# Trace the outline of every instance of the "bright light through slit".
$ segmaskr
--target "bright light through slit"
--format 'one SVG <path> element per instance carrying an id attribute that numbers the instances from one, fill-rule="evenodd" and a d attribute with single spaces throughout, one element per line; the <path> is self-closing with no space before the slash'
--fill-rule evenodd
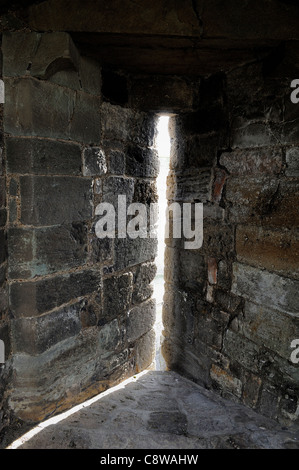
<path id="1" fill-rule="evenodd" d="M 158 235 L 158 253 L 155 261 L 157 266 L 157 273 L 153 283 L 154 291 L 154 298 L 156 299 L 157 309 L 157 316 L 155 328 L 156 334 L 156 357 L 155 364 L 156 370 L 165 370 L 165 363 L 160 352 L 162 339 L 162 313 L 164 289 L 164 255 L 165 243 L 164 239 L 165 229 L 165 214 L 167 206 L 166 191 L 166 183 L 169 170 L 170 154 L 170 139 L 168 127 L 169 125 L 169 116 L 160 116 L 158 120 L 156 143 L 156 150 L 157 150 L 160 162 L 160 171 L 157 180 L 157 186 L 159 209 L 159 217 L 157 233 Z"/>

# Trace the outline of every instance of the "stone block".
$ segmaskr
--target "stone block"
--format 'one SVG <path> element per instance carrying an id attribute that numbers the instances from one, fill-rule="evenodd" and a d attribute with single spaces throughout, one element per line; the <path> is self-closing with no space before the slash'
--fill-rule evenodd
<path id="1" fill-rule="evenodd" d="M 0 209 L 0 227 L 4 227 L 6 223 L 7 219 L 7 210 L 5 209 Z"/>
<path id="2" fill-rule="evenodd" d="M 260 346 L 256 344 L 247 338 L 231 330 L 227 330 L 224 336 L 223 344 L 223 348 L 222 352 L 229 358 L 231 364 L 233 363 L 237 364 L 236 369 L 241 367 L 258 375 L 260 371 L 261 364 L 260 360 Z M 263 361 L 263 356 L 261 358 Z"/>
<path id="3" fill-rule="evenodd" d="M 107 238 L 100 239 L 93 235 L 89 238 L 89 243 L 90 249 L 89 258 L 92 264 L 99 263 L 106 261 L 113 258 L 113 239 Z"/>
<path id="4" fill-rule="evenodd" d="M 88 94 L 61 87 L 49 82 L 28 78 L 8 78 L 5 83 L 6 87 L 6 105 L 4 109 L 4 124 L 5 132 L 15 136 L 35 136 L 78 141 L 90 144 L 98 144 L 100 140 L 100 102 L 98 98 Z"/>
<path id="5" fill-rule="evenodd" d="M 74 223 L 71 225 L 64 225 L 60 226 L 36 229 L 10 228 L 8 231 L 8 239 L 9 261 L 8 271 L 10 279 L 28 279 L 79 266 L 85 263 L 87 259 L 87 231 L 85 226 L 81 223 Z"/>
<path id="6" fill-rule="evenodd" d="M 24 353 L 33 355 L 40 354 L 49 349 L 58 343 L 66 339 L 76 335 L 81 331 L 80 312 L 81 309 L 80 302 L 72 305 L 39 317 L 33 318 L 19 318 L 13 321 L 12 326 L 13 348 L 14 353 Z"/>
<path id="7" fill-rule="evenodd" d="M 18 211 L 16 198 L 11 198 L 9 202 L 9 223 L 12 224 L 16 223 L 17 221 L 18 215 Z"/>
<path id="8" fill-rule="evenodd" d="M 191 290 L 195 292 L 202 292 L 205 283 L 207 278 L 207 271 L 205 259 L 203 255 L 200 251 L 196 250 L 188 250 L 182 249 L 179 254 L 179 258 L 177 261 L 175 252 L 170 251 L 170 255 L 172 252 L 172 264 L 175 264 L 179 270 L 176 274 L 176 281 L 180 283 L 184 290 Z M 167 263 L 165 268 L 169 271 L 165 278 L 170 280 L 172 275 L 171 270 L 174 274 L 176 271 L 175 267 Z M 170 257 L 166 253 L 166 261 Z M 167 252 L 171 249 L 167 248 Z"/>
<path id="9" fill-rule="evenodd" d="M 106 358 L 114 354 L 119 348 L 122 343 L 122 333 L 119 327 L 118 320 L 114 319 L 100 328 L 97 339 L 97 353 L 100 355 L 101 361 Z"/>
<path id="10" fill-rule="evenodd" d="M 102 317 L 100 320 L 100 324 L 103 324 L 115 318 L 126 315 L 129 309 L 131 303 L 132 297 L 132 283 L 133 277 L 132 273 L 127 273 L 120 276 L 113 276 L 104 280 L 103 283 L 103 310 Z"/>
<path id="11" fill-rule="evenodd" d="M 239 263 L 233 263 L 233 277 L 232 292 L 260 305 L 265 305 L 276 310 L 290 314 L 295 316 L 299 316 L 298 305 L 298 297 L 299 281 L 283 277 L 273 273 L 250 266 Z"/>
<path id="12" fill-rule="evenodd" d="M 279 144 L 281 140 L 281 134 L 279 131 L 275 132 L 273 130 L 267 122 L 263 121 L 258 122 L 252 121 L 248 121 L 241 127 L 233 126 L 231 147 L 233 148 L 242 148 L 240 149 L 258 147 L 274 146 Z"/>
<path id="13" fill-rule="evenodd" d="M 236 178 L 228 179 L 226 186 L 226 201 L 228 204 L 229 217 L 231 221 L 239 223 L 252 223 L 278 227 L 295 228 L 299 223 L 299 219 L 297 207 L 298 191 L 298 181 L 290 179 L 280 180 L 272 178 L 252 178 L 248 177 L 245 186 L 244 181 Z"/>
<path id="14" fill-rule="evenodd" d="M 282 153 L 281 149 L 269 148 L 258 148 L 254 149 L 237 149 L 231 152 L 225 152 L 220 155 L 220 164 L 224 166 L 228 170 L 230 174 L 247 176 L 250 175 L 272 174 L 272 175 L 280 173 L 282 166 Z"/>
<path id="15" fill-rule="evenodd" d="M 174 200 L 180 202 L 200 202 L 205 203 L 211 199 L 210 189 L 211 177 L 211 171 L 200 171 L 195 175 L 177 176 L 175 180 L 173 189 L 174 195 Z"/>
<path id="16" fill-rule="evenodd" d="M 282 274 L 291 277 L 299 278 L 299 235 L 297 231 L 289 230 L 274 230 L 253 226 L 246 226 L 238 225 L 236 232 L 236 249 L 238 261 L 252 265 Z"/>
<path id="17" fill-rule="evenodd" d="M 75 92 L 55 85 L 51 83 L 37 80 L 30 78 L 10 78 L 5 80 L 6 92 L 6 101 L 4 109 L 4 126 L 5 132 L 15 136 L 40 136 L 44 137 L 68 139 L 71 120 L 75 105 Z"/>
<path id="18" fill-rule="evenodd" d="M 94 60 L 84 56 L 80 56 L 79 63 L 79 73 L 80 81 L 83 91 L 84 91 L 93 95 L 100 96 L 101 94 L 101 88 L 102 82 L 101 69 L 98 62 Z"/>
<path id="19" fill-rule="evenodd" d="M 92 187 L 91 180 L 86 178 L 70 177 L 30 176 L 20 176 L 20 183 L 21 205 L 21 221 L 24 225 L 47 226 L 45 225 L 66 224 L 71 222 L 86 221 L 92 218 Z"/>
<path id="20" fill-rule="evenodd" d="M 240 380 L 227 371 L 222 369 L 218 366 L 212 363 L 212 367 L 210 373 L 211 378 L 219 387 L 225 391 L 228 391 L 240 399 L 242 392 L 242 384 Z"/>
<path id="21" fill-rule="evenodd" d="M 136 363 L 137 373 L 142 371 L 149 367 L 153 364 L 155 357 L 155 334 L 154 330 L 151 330 L 143 336 L 137 343 L 136 352 Z"/>
<path id="22" fill-rule="evenodd" d="M 278 406 L 279 398 L 279 391 L 273 386 L 269 384 L 265 384 L 261 390 L 261 394 L 259 406 L 259 412 L 260 412 L 264 415 L 272 419 L 277 419 Z"/>
<path id="23" fill-rule="evenodd" d="M 85 149 L 83 155 L 83 176 L 100 176 L 106 174 L 107 170 L 107 166 L 105 154 L 101 148 L 97 147 L 91 147 Z"/>
<path id="24" fill-rule="evenodd" d="M 110 173 L 114 175 L 123 175 L 125 172 L 125 155 L 123 151 L 117 149 L 115 150 L 110 150 L 108 154 L 109 155 L 108 160 L 109 173 Z"/>
<path id="25" fill-rule="evenodd" d="M 7 248 L 8 250 L 7 243 L 7 238 L 6 234 L 4 230 L 0 230 L 0 264 L 4 262 L 6 260 L 7 256 Z"/>
<path id="26" fill-rule="evenodd" d="M 227 118 L 225 109 L 221 101 L 213 100 L 209 103 L 206 97 L 201 99 L 206 99 L 206 103 L 202 103 L 200 108 L 196 111 L 182 115 L 178 119 L 179 119 L 178 124 L 182 126 L 187 137 L 192 135 L 199 134 L 206 134 L 214 132 L 220 132 L 224 130 L 227 124 Z M 215 96 L 215 90 L 211 92 Z"/>
<path id="27" fill-rule="evenodd" d="M 235 326 L 240 334 L 257 344 L 261 346 L 266 344 L 268 349 L 279 355 L 287 360 L 290 358 L 291 349 L 290 347 L 292 340 L 298 336 L 299 318 L 273 310 L 266 305 L 258 305 L 246 300 L 244 310 L 244 316 L 237 316 Z"/>
<path id="28" fill-rule="evenodd" d="M 101 117 L 102 115 L 101 123 L 102 137 L 104 141 L 116 141 L 125 142 L 131 140 L 132 125 L 132 121 L 134 116 L 134 112 L 130 109 L 104 102 L 101 106 Z"/>
<path id="29" fill-rule="evenodd" d="M 127 204 L 133 203 L 134 189 L 134 185 L 135 183 L 133 178 L 126 178 L 119 176 L 110 176 L 105 178 L 103 182 L 103 195 L 102 199 L 104 203 L 105 202 L 112 204 L 115 210 L 116 214 L 118 210 L 118 195 L 126 196 L 126 200 Z"/>
<path id="30" fill-rule="evenodd" d="M 257 405 L 260 390 L 262 383 L 262 379 L 257 376 L 253 374 L 249 373 L 248 373 L 245 378 L 243 391 L 242 399 L 245 404 L 246 405 L 254 409 Z"/>
<path id="31" fill-rule="evenodd" d="M 293 147 L 286 150 L 286 162 L 287 166 L 285 172 L 286 176 L 293 177 L 298 177 L 299 175 L 299 147 Z"/>
<path id="32" fill-rule="evenodd" d="M 129 144 L 126 148 L 126 174 L 130 176 L 139 177 L 145 177 L 154 178 L 158 176 L 160 163 L 156 151 L 150 148 L 144 148 L 133 144 Z"/>
<path id="33" fill-rule="evenodd" d="M 18 195 L 18 180 L 14 178 L 12 178 L 10 179 L 9 188 L 9 192 L 10 196 L 15 197 Z"/>
<path id="34" fill-rule="evenodd" d="M 152 299 L 139 305 L 134 307 L 129 311 L 127 321 L 127 339 L 130 344 L 134 342 L 150 331 L 154 324 L 156 317 L 156 306 L 155 301 Z"/>
<path id="35" fill-rule="evenodd" d="M 224 223 L 220 222 L 213 222 L 207 220 L 203 225 L 203 245 L 201 249 L 203 253 L 210 255 L 210 256 L 222 258 L 225 257 L 229 259 L 234 251 L 234 231 L 233 227 L 229 224 Z"/>
<path id="36" fill-rule="evenodd" d="M 6 190 L 5 181 L 5 177 L 0 177 L 0 207 L 1 207 L 5 206 L 6 202 Z"/>
<path id="37" fill-rule="evenodd" d="M 72 140 L 82 142 L 88 144 L 99 145 L 101 142 L 101 119 L 100 110 L 101 100 L 99 97 L 82 92 L 77 92 L 72 114 L 70 121 L 69 128 L 68 138 Z"/>
<path id="38" fill-rule="evenodd" d="M 136 271 L 133 278 L 133 303 L 139 303 L 144 301 L 148 299 L 152 295 L 153 291 L 153 287 L 151 284 L 155 277 L 157 270 L 157 266 L 153 263 L 146 263 L 137 267 Z"/>
<path id="39" fill-rule="evenodd" d="M 156 256 L 157 252 L 157 240 L 153 238 L 140 238 L 132 239 L 128 237 L 126 238 L 116 238 L 114 242 L 114 270 L 116 271 L 145 262 L 154 260 Z"/>
<path id="40" fill-rule="evenodd" d="M 101 275 L 99 271 L 85 270 L 81 272 L 76 272 L 65 275 L 29 282 L 15 283 L 10 284 L 10 307 L 14 317 L 31 317 L 40 315 L 74 299 L 85 296 L 85 295 L 98 292 L 101 287 Z"/>
<path id="41" fill-rule="evenodd" d="M 0 287 L 2 287 L 6 280 L 7 272 L 7 264 L 5 263 L 1 265 L 0 266 Z"/>
<path id="42" fill-rule="evenodd" d="M 71 68 L 79 69 L 79 55 L 70 35 L 64 32 L 39 33 L 35 32 L 16 32 L 10 33 L 6 32 L 3 37 L 3 75 L 7 77 L 12 76 L 22 76 L 30 74 L 33 77 L 44 79 L 48 79 L 53 75 L 59 71 Z M 19 52 L 21 48 L 22 54 L 20 58 Z"/>
<path id="43" fill-rule="evenodd" d="M 170 112 L 181 111 L 181 109 L 190 108 L 191 110 L 194 99 L 194 90 L 187 81 L 180 77 L 174 77 L 155 76 L 151 77 L 145 77 L 138 79 L 133 79 L 131 87 L 131 105 L 139 109 L 143 109 L 151 111 L 166 112 Z"/>
<path id="44" fill-rule="evenodd" d="M 49 174 L 58 175 L 80 175 L 82 162 L 81 159 L 81 151 L 80 146 L 70 143 L 43 139 L 13 138 L 7 137 L 6 142 L 7 169 L 8 173 L 45 175 Z"/>

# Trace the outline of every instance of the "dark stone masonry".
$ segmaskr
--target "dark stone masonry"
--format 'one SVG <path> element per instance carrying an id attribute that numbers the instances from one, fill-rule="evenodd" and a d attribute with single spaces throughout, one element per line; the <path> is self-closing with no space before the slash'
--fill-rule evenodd
<path id="1" fill-rule="evenodd" d="M 155 146 L 158 114 L 170 114 L 171 159 L 167 183 L 168 203 L 204 203 L 203 246 L 194 250 L 184 248 L 184 239 L 167 237 L 165 254 L 164 339 L 162 350 L 167 367 L 202 386 L 288 426 L 299 422 L 299 363 L 291 359 L 293 340 L 299 338 L 299 130 L 299 104 L 291 102 L 291 82 L 299 76 L 299 9 L 296 2 L 278 1 L 220 2 L 156 0 L 138 7 L 129 1 L 64 2 L 60 0 L 25 1 L 3 2 L 0 10 L 1 48 L 1 77 L 5 85 L 5 101 L 0 107 L 0 338 L 5 344 L 5 362 L 0 365 L 0 442 L 3 447 L 38 422 L 63 411 L 154 365 L 156 307 L 151 284 L 156 274 L 157 239 L 151 238 L 98 238 L 95 233 L 96 208 L 102 201 L 117 205 L 117 195 L 126 195 L 127 204 L 140 201 L 148 207 L 157 200 L 156 179 L 159 173 L 159 160 Z"/>

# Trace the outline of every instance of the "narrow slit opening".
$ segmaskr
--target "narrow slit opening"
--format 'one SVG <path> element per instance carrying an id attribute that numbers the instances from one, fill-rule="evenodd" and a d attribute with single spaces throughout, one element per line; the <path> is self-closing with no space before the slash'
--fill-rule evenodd
<path id="1" fill-rule="evenodd" d="M 165 216 L 167 205 L 167 177 L 169 172 L 171 143 L 169 131 L 169 115 L 158 115 L 156 139 L 155 145 L 160 161 L 160 170 L 157 179 L 157 188 L 159 211 L 157 230 L 158 249 L 157 256 L 155 260 L 157 268 L 156 276 L 153 282 L 154 294 L 156 301 L 156 321 L 155 325 L 156 341 L 156 347 L 155 366 L 156 370 L 165 370 L 166 366 L 161 351 L 161 347 L 163 339 L 163 324 L 162 317 L 164 290 L 164 270 L 165 234 Z"/>

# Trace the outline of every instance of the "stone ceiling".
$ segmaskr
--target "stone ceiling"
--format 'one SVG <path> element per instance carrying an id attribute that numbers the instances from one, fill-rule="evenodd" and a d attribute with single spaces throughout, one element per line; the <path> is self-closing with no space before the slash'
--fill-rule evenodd
<path id="1" fill-rule="evenodd" d="M 230 69 L 268 55 L 270 49 L 278 47 L 285 41 L 297 41 L 299 37 L 299 5 L 296 1 L 264 0 L 244 0 L 237 2 L 233 0 L 153 0 L 93 0 L 53 0 L 41 1 L 19 0 L 11 3 L 5 0 L 0 3 L 2 29 L 22 28 L 37 31 L 66 31 L 70 33 L 78 47 L 83 53 L 95 58 L 104 66 L 117 67 L 139 73 L 204 75 Z"/>

